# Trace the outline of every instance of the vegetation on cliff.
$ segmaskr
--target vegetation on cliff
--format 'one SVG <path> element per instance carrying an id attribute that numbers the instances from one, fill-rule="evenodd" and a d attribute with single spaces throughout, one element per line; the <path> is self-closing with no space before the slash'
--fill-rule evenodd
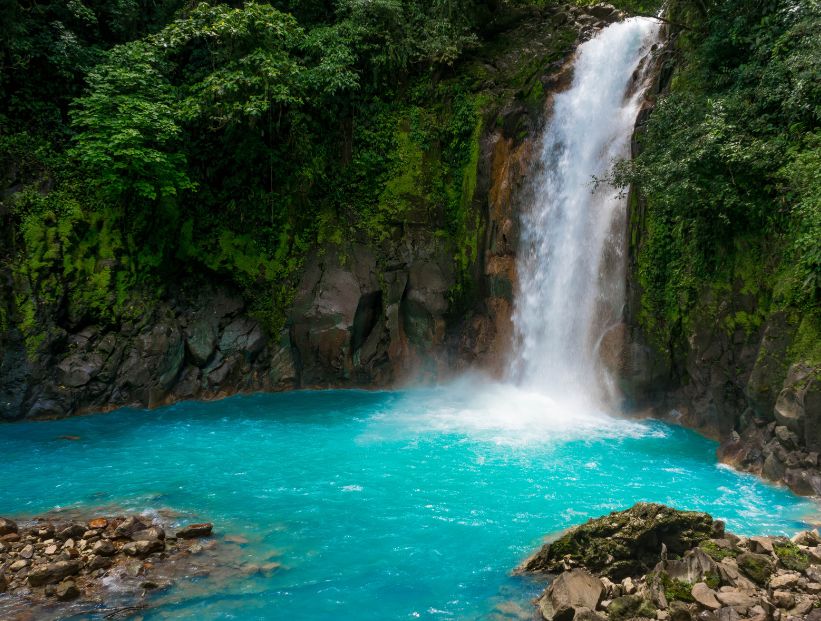
<path id="1" fill-rule="evenodd" d="M 717 306 L 734 299 L 740 302 L 726 317 L 730 334 L 739 327 L 754 333 L 774 311 L 785 311 L 796 331 L 790 361 L 820 365 L 821 226 L 821 56 L 821 10 L 816 2 L 716 0 L 706 2 L 680 0 L 669 5 L 676 45 L 664 71 L 673 73 L 668 92 L 661 96 L 640 139 L 641 152 L 633 161 L 616 166 L 617 181 L 637 184 L 646 200 L 638 258 L 644 322 L 659 344 L 674 350 L 700 317 L 715 318 Z"/>
<path id="2" fill-rule="evenodd" d="M 222 279 L 235 284 L 248 297 L 257 317 L 273 331 L 282 324 L 307 249 L 318 242 L 358 239 L 376 247 L 398 237 L 409 223 L 430 226 L 451 244 L 459 277 L 453 300 L 469 293 L 468 267 L 477 261 L 480 226 L 471 204 L 475 189 L 482 128 L 495 123 L 494 104 L 500 88 L 527 102 L 533 96 L 535 68 L 514 72 L 500 84 L 488 71 L 486 60 L 509 42 L 494 39 L 495 33 L 542 10 L 537 3 L 396 0 L 321 2 L 208 2 L 120 0 L 74 0 L 70 2 L 6 3 L 0 40 L 0 172 L 2 176 L 0 265 L 11 277 L 3 280 L 0 324 L 20 326 L 31 352 L 47 337 L 43 328 L 55 319 L 65 329 L 92 323 L 116 323 L 140 313 L 142 301 L 162 295 L 184 278 Z M 566 53 L 573 40 L 557 24 L 554 55 L 540 60 L 548 63 Z"/>

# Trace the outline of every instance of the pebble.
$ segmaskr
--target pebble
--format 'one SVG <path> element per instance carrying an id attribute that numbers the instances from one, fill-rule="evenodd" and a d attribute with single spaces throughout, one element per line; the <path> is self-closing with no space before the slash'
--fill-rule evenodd
<path id="1" fill-rule="evenodd" d="M 10 566 L 10 569 L 15 572 L 17 572 L 29 565 L 29 561 L 22 559 L 12 563 Z"/>

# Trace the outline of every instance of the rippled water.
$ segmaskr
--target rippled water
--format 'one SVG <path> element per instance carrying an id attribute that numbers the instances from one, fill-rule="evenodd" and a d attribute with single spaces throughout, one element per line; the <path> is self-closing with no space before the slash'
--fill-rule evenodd
<path id="1" fill-rule="evenodd" d="M 274 559 L 284 565 L 277 573 L 224 581 L 204 579 L 164 597 L 165 604 L 146 618 L 255 619 L 308 620 L 465 619 L 490 618 L 496 606 L 513 599 L 524 604 L 540 587 L 508 574 L 549 533 L 640 500 L 665 502 L 680 508 L 707 510 L 742 534 L 793 532 L 813 507 L 806 501 L 715 464 L 715 444 L 687 431 L 652 421 L 628 422 L 578 410 L 572 401 L 557 403 L 541 395 L 469 380 L 446 388 L 397 392 L 328 391 L 246 396 L 208 403 L 185 403 L 152 411 L 130 410 L 53 422 L 0 426 L 0 515 L 30 515 L 58 507 L 116 505 L 137 510 L 172 509 L 188 517 L 213 521 L 219 533 L 245 536 L 242 560 L 259 564 Z M 73 442 L 58 436 L 79 436 Z"/>

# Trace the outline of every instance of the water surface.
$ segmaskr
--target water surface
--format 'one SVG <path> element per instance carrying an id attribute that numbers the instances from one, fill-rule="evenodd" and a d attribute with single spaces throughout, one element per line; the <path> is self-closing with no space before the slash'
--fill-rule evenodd
<path id="1" fill-rule="evenodd" d="M 0 479 L 0 515 L 31 515 L 67 505 L 83 508 L 112 505 L 140 511 L 174 510 L 187 519 L 213 520 L 219 533 L 244 536 L 243 561 L 260 564 L 274 559 L 284 565 L 277 573 L 217 582 L 202 578 L 194 587 L 164 596 L 166 603 L 146 618 L 255 619 L 382 621 L 389 619 L 485 619 L 511 598 L 526 604 L 540 586 L 508 574 L 549 533 L 641 500 L 664 502 L 680 508 L 707 510 L 740 533 L 792 533 L 812 507 L 807 501 L 715 464 L 715 444 L 690 432 L 653 421 L 621 421 L 513 388 L 467 380 L 452 387 L 398 392 L 327 391 L 245 396 L 208 403 L 184 403 L 151 411 L 130 410 L 44 423 L 24 423 L 0 426 L 0 445 L 4 474 Z M 58 436 L 79 436 L 70 442 Z"/>

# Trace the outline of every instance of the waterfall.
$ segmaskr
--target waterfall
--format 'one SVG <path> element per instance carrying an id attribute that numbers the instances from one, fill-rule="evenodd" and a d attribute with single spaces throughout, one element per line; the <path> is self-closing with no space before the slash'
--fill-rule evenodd
<path id="1" fill-rule="evenodd" d="M 628 157 L 631 135 L 646 85 L 642 62 L 660 32 L 656 20 L 633 18 L 608 26 L 578 48 L 571 87 L 554 97 L 551 120 L 541 139 L 540 161 L 532 179 L 532 202 L 523 210 L 518 264 L 518 286 L 513 319 L 517 343 L 510 371 L 511 379 L 530 390 L 557 397 L 573 394 L 602 398 L 602 373 L 595 348 L 607 328 L 620 322 L 624 297 L 626 199 L 608 184 L 595 184 L 594 179 L 606 176 L 614 160 Z"/>

